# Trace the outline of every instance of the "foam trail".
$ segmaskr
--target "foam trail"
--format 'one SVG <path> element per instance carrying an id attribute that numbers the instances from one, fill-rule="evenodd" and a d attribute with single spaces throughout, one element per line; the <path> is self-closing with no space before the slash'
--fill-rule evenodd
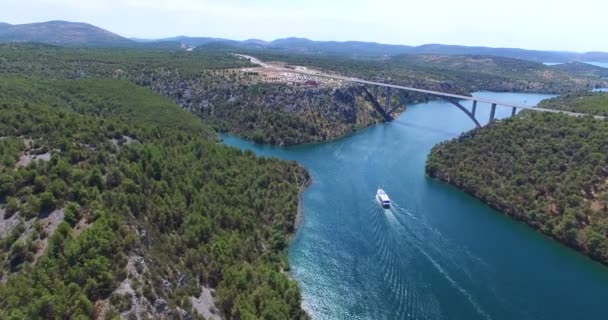
<path id="1" fill-rule="evenodd" d="M 440 274 L 456 289 L 464 295 L 472 306 L 474 307 L 476 311 L 486 319 L 490 320 L 492 319 L 490 315 L 482 309 L 480 305 L 476 302 L 472 295 L 456 282 L 435 259 L 434 259 L 417 243 L 418 241 L 411 242 L 416 248 L 420 252 L 426 257 Z M 406 236 L 405 229 L 404 227 L 391 211 L 392 210 L 385 210 L 386 216 L 395 227 L 398 227 L 403 235 Z"/>
<path id="2" fill-rule="evenodd" d="M 474 299 L 470 293 L 463 288 L 442 268 L 440 264 L 435 261 L 429 254 L 416 245 L 418 249 L 433 265 L 451 284 L 455 288 L 463 294 L 480 315 L 489 320 L 492 319 L 490 315 L 482 309 L 479 305 Z"/>
<path id="3" fill-rule="evenodd" d="M 395 215 L 400 224 L 404 227 L 412 227 L 413 225 L 404 221 L 402 221 L 402 217 L 405 218 L 404 214 L 405 215 L 410 217 L 419 222 L 421 227 L 433 233 L 434 236 L 437 236 L 441 243 L 433 242 L 437 245 L 440 245 L 442 248 L 441 252 L 453 251 L 457 250 L 459 254 L 457 256 L 460 257 L 465 255 L 480 263 L 483 267 L 489 267 L 489 265 L 481 258 L 475 255 L 470 251 L 466 247 L 458 245 L 454 246 L 449 239 L 448 239 L 438 230 L 409 212 L 408 210 L 397 205 L 395 205 L 397 213 L 404 213 L 399 215 Z M 420 241 L 425 241 L 419 238 L 420 236 L 413 234 L 418 237 Z M 452 259 L 457 257 L 453 254 Z M 414 230 L 409 230 L 412 232 Z"/>
<path id="4" fill-rule="evenodd" d="M 381 262 L 383 274 L 383 280 L 386 284 L 386 288 L 391 292 L 391 297 L 395 306 L 395 314 L 399 317 L 407 313 L 408 305 L 411 305 L 413 299 L 417 299 L 416 295 L 410 294 L 415 292 L 411 279 L 404 274 L 402 269 L 409 261 L 401 255 L 399 249 L 399 241 L 392 232 L 386 232 L 386 230 L 390 230 L 391 226 L 387 223 L 387 215 L 391 215 L 390 210 L 386 210 L 379 207 L 374 199 L 373 213 L 374 217 L 382 217 L 381 222 L 373 221 L 374 236 L 378 250 L 377 255 Z"/>

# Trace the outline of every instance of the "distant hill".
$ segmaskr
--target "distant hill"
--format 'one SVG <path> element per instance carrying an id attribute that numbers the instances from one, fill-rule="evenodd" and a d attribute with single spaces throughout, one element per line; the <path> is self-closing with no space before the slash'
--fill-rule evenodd
<path id="1" fill-rule="evenodd" d="M 348 54 L 356 56 L 373 56 L 394 55 L 410 53 L 414 47 L 402 45 L 391 45 L 372 42 L 348 41 L 344 42 L 330 41 L 314 41 L 303 38 L 287 38 L 285 39 L 278 39 L 270 42 L 268 46 L 286 49 L 301 52 L 328 54 Z"/>
<path id="2" fill-rule="evenodd" d="M 207 44 L 212 43 L 220 42 L 230 44 L 238 44 L 238 41 L 231 40 L 218 38 L 204 37 L 194 37 L 179 36 L 175 37 L 161 39 L 161 41 L 169 41 L 178 42 L 194 46 L 198 46 Z"/>
<path id="3" fill-rule="evenodd" d="M 233 40 L 222 38 L 202 37 L 175 36 L 177 37 L 173 37 L 158 39 L 151 39 L 131 38 L 131 40 L 141 43 L 162 42 L 176 42 L 184 45 L 191 46 L 200 46 L 212 44 L 218 44 L 236 47 L 267 47 L 270 43 L 263 40 L 255 39 L 250 39 L 242 41 Z"/>
<path id="4" fill-rule="evenodd" d="M 80 45 L 103 46 L 127 46 L 133 44 L 133 41 L 98 27 L 85 23 L 61 21 L 51 21 L 47 22 L 13 25 L 5 23 L 0 23 L 0 42 L 36 42 L 59 45 Z"/>
<path id="5" fill-rule="evenodd" d="M 200 46 L 212 44 L 219 44 L 235 48 L 254 49 L 267 49 L 282 52 L 315 55 L 345 55 L 351 57 L 362 57 L 383 58 L 387 56 L 406 54 L 476 55 L 497 56 L 540 62 L 556 62 L 561 63 L 577 61 L 587 61 L 608 62 L 608 52 L 591 52 L 585 53 L 550 51 L 529 50 L 513 48 L 496 48 L 476 46 L 466 46 L 435 44 L 428 44 L 417 46 L 382 44 L 373 42 L 349 41 L 316 41 L 304 38 L 295 37 L 279 39 L 270 42 L 257 39 L 252 39 L 241 41 L 222 38 L 179 36 L 161 39 L 154 39 L 126 38 L 89 24 L 63 21 L 50 21 L 48 22 L 14 25 L 0 22 L 0 42 L 37 42 L 56 45 L 113 46 L 121 46 L 174 49 L 184 46 Z"/>
<path id="6" fill-rule="evenodd" d="M 577 53 L 552 51 L 529 50 L 514 48 L 498 48 L 475 46 L 443 45 L 441 44 L 427 44 L 416 47 L 414 47 L 410 53 L 419 54 L 432 54 L 455 55 L 486 55 L 499 56 L 541 62 L 562 62 L 575 60 L 579 60 Z"/>
<path id="7" fill-rule="evenodd" d="M 355 41 L 337 42 L 333 41 L 323 42 L 297 38 L 288 38 L 286 39 L 280 39 L 270 42 L 268 46 L 300 52 L 311 53 L 366 55 L 388 55 L 411 54 L 430 54 L 453 55 L 482 55 L 499 56 L 541 62 L 560 62 L 583 61 L 608 61 L 608 53 L 602 52 L 579 53 L 571 52 L 547 51 L 529 50 L 513 48 L 497 48 L 474 46 L 476 47 L 438 44 L 429 44 L 418 46 L 394 45 L 381 44 L 372 42 L 359 42 Z"/>
<path id="8" fill-rule="evenodd" d="M 394 45 L 371 42 L 351 41 L 340 42 L 336 41 L 315 41 L 308 39 L 291 37 L 268 42 L 261 40 L 250 40 L 240 41 L 218 38 L 181 37 L 162 39 L 160 40 L 178 41 L 184 44 L 195 46 L 207 45 L 213 43 L 228 45 L 238 48 L 256 49 L 268 49 L 290 53 L 321 55 L 347 55 L 353 57 L 380 57 L 407 54 L 471 55 L 497 56 L 540 62 L 557 62 L 561 63 L 577 61 L 589 61 L 608 62 L 608 52 L 594 52 L 584 53 L 553 51 L 528 50 L 515 48 L 498 48 L 475 46 L 466 46 L 435 44 L 427 44 L 419 46 Z"/>
<path id="9" fill-rule="evenodd" d="M 599 77 L 608 78 L 608 69 L 593 65 L 585 63 L 579 62 L 570 62 L 568 63 L 560 64 L 550 67 L 557 69 L 573 74 L 581 76 L 595 76 Z"/>

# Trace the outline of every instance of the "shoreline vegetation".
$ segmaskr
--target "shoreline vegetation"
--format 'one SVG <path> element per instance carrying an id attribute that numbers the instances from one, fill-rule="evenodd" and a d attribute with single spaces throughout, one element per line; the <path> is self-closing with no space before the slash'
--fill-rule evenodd
<path id="1" fill-rule="evenodd" d="M 302 308 L 299 285 L 288 277 L 287 247 L 302 221 L 302 194 L 313 181 L 304 167 L 293 162 L 258 157 L 217 143 L 216 131 L 225 131 L 255 142 L 284 146 L 332 141 L 384 120 L 363 88 L 340 84 L 309 85 L 277 83 L 244 69 L 254 65 L 226 54 L 230 49 L 203 46 L 191 52 L 118 48 L 67 48 L 36 44 L 0 44 L 0 226 L 8 231 L 0 236 L 0 296 L 12 298 L 0 301 L 0 318 L 34 318 L 51 313 L 56 318 L 102 316 L 109 319 L 119 314 L 201 318 L 189 301 L 201 295 L 201 287 L 214 289 L 215 312 L 227 318 L 308 319 Z M 347 59 L 343 57 L 288 56 L 265 52 L 260 56 L 375 80 L 458 93 L 482 90 L 565 92 L 570 88 L 585 90 L 607 81 L 588 76 L 573 75 L 535 63 L 505 58 L 425 55 L 393 57 L 385 61 Z M 586 218 L 573 209 L 590 197 L 550 205 L 550 212 L 564 210 L 566 216 L 547 229 L 578 241 L 592 251 L 608 258 L 608 247 Z M 452 147 L 449 142 L 436 147 L 427 171 L 452 182 L 462 177 L 445 171 L 442 149 Z M 580 185 L 586 197 L 604 191 L 603 187 Z M 502 122 L 472 132 L 471 137 L 500 126 Z M 563 121 L 550 116 L 540 119 L 550 126 Z M 428 98 L 410 93 L 405 101 L 423 101 Z M 552 138 L 565 136 L 558 128 L 547 129 Z M 580 180 L 589 176 L 586 170 L 581 177 L 567 170 L 573 168 L 567 164 L 566 171 Z M 572 132 L 594 136 L 577 125 Z M 591 173 L 601 159 L 593 155 Z M 545 198 L 560 188 L 550 185 Z M 576 230 L 581 223 L 587 228 L 581 236 Z M 520 116 L 510 122 L 537 116 Z"/>
<path id="2" fill-rule="evenodd" d="M 296 163 L 261 157 L 216 143 L 214 132 L 196 117 L 162 96 L 124 80 L 98 79 L 69 80 L 0 76 L 0 222 L 3 232 L 0 236 L 0 297 L 0 318 L 113 318 L 123 314 L 132 317 L 202 318 L 191 305 L 191 297 L 199 297 L 202 287 L 214 288 L 215 313 L 227 318 L 306 319 L 297 283 L 281 272 L 288 266 L 282 258 L 294 229 L 300 192 L 310 179 L 305 169 Z"/>
<path id="3" fill-rule="evenodd" d="M 106 78 L 125 79 L 165 96 L 183 108 L 197 115 L 217 131 L 225 131 L 254 142 L 285 146 L 329 141 L 385 120 L 364 88 L 350 84 L 318 81 L 311 85 L 296 76 L 275 75 L 243 59 L 230 55 L 232 51 L 247 53 L 264 60 L 316 68 L 329 72 L 371 80 L 461 94 L 486 90 L 491 91 L 555 93 L 592 89 L 599 86 L 608 87 L 608 81 L 595 76 L 564 71 L 538 63 L 508 58 L 484 56 L 401 55 L 382 59 L 354 59 L 347 56 L 287 54 L 270 50 L 252 51 L 227 46 L 209 45 L 201 46 L 190 52 L 179 52 L 122 48 L 69 48 L 35 44 L 0 44 L 0 74 L 22 74 L 35 77 L 81 79 L 86 78 Z M 428 101 L 428 96 L 407 92 L 400 100 L 395 94 L 391 105 Z M 384 99 L 384 93 L 380 90 L 379 100 Z"/>
<path id="4" fill-rule="evenodd" d="M 298 205 L 296 217 L 294 221 L 294 231 L 291 235 L 291 238 L 293 238 L 300 227 L 303 217 L 303 195 L 307 188 L 311 185 L 312 185 L 313 181 L 312 177 L 309 176 L 299 187 L 298 198 Z M 306 169 L 302 166 L 305 171 Z"/>
<path id="5" fill-rule="evenodd" d="M 460 137 L 436 145 L 429 154 L 425 170 L 430 177 L 447 183 L 476 198 L 502 213 L 523 222 L 559 242 L 603 264 L 608 265 L 608 157 L 608 122 L 587 117 L 580 118 L 557 114 L 523 112 L 515 117 L 498 121 L 487 126 L 464 133 Z M 542 101 L 541 106 L 577 112 L 606 112 L 608 107 L 608 93 L 594 93 L 580 92 Z"/>

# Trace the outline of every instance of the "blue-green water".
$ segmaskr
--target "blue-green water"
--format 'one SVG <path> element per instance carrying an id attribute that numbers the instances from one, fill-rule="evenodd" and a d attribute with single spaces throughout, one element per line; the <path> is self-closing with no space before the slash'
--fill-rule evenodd
<path id="1" fill-rule="evenodd" d="M 290 247 L 289 256 L 293 276 L 301 286 L 304 307 L 314 319 L 608 319 L 608 268 L 601 266 L 489 208 L 478 201 L 445 184 L 427 178 L 424 173 L 424 162 L 431 147 L 439 142 L 452 138 L 473 127 L 472 122 L 457 108 L 442 102 L 413 105 L 394 122 L 371 127 L 346 138 L 324 144 L 286 148 L 255 145 L 233 137 L 223 137 L 226 144 L 253 151 L 260 155 L 295 160 L 307 167 L 315 181 L 303 194 L 303 222 Z M 505 101 L 533 104 L 548 96 L 531 94 L 485 93 L 476 94 Z M 378 186 L 383 186 L 394 201 L 394 208 L 383 210 L 375 203 L 374 195 Z M 486 120 L 489 114 L 487 106 L 480 105 L 478 109 Z M 499 114 L 506 115 L 511 111 L 502 109 Z"/>
<path id="2" fill-rule="evenodd" d="M 606 68 L 608 68 L 608 62 L 585 62 L 585 63 L 601 67 Z"/>

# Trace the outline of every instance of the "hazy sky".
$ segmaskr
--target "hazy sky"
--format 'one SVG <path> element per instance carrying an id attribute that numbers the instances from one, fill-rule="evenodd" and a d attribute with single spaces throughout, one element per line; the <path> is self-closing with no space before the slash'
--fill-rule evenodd
<path id="1" fill-rule="evenodd" d="M 24 23 L 53 20 L 64 20 L 88 22 L 127 37 L 156 38 L 179 35 L 221 37 L 235 39 L 256 38 L 266 40 L 292 36 L 305 37 L 315 40 L 354 40 L 413 45 L 435 43 L 491 46 L 498 47 L 518 47 L 530 49 L 581 51 L 608 51 L 608 0 L 418 0 L 376 0 L 372 1 L 352 0 L 290 0 L 55 0 L 1 0 L 0 21 L 11 23 Z"/>

